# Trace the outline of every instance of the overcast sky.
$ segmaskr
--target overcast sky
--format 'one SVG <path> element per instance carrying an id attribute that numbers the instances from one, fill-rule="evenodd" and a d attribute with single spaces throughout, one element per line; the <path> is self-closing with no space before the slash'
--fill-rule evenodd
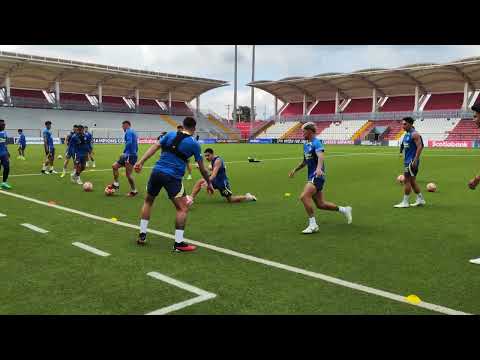
<path id="1" fill-rule="evenodd" d="M 231 86 L 210 91 L 201 96 L 201 108 L 210 109 L 226 117 L 226 104 L 233 105 L 234 45 L 183 45 L 179 46 L 165 45 L 0 45 L 0 50 L 55 57 L 97 63 L 185 75 L 204 77 L 229 81 Z M 423 62 L 439 63 L 480 55 L 480 45 L 470 46 L 440 46 L 350 45 L 333 46 L 265 45 L 256 47 L 256 80 L 277 80 L 290 76 L 310 76 L 327 72 L 348 72 L 375 67 L 388 68 Z M 252 46 L 240 45 L 239 50 L 238 79 L 238 105 L 250 105 L 250 88 L 244 85 L 251 81 L 251 58 Z M 256 90 L 255 95 L 258 117 L 263 119 L 265 108 L 267 117 L 273 113 L 274 109 L 272 96 L 260 90 Z"/>

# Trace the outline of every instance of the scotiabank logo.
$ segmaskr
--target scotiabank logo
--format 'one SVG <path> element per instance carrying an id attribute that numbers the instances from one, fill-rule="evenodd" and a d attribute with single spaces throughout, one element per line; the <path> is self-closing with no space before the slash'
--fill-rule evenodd
<path id="1" fill-rule="evenodd" d="M 433 148 L 438 147 L 442 147 L 461 148 L 471 148 L 473 145 L 472 141 L 435 141 L 429 140 L 428 142 L 428 146 Z"/>

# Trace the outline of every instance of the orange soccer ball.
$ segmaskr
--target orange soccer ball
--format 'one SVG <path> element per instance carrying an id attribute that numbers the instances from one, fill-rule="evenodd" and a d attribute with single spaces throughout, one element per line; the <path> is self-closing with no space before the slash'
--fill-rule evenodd
<path id="1" fill-rule="evenodd" d="M 105 195 L 108 196 L 112 196 L 115 192 L 115 191 L 111 185 L 108 185 L 105 189 Z"/>
<path id="2" fill-rule="evenodd" d="M 85 182 L 83 185 L 83 190 L 86 192 L 91 192 L 93 189 L 93 184 L 90 182 Z"/>
<path id="3" fill-rule="evenodd" d="M 436 192 L 437 188 L 437 187 L 435 183 L 428 183 L 426 187 L 428 192 Z"/>
<path id="4" fill-rule="evenodd" d="M 403 174 L 399 175 L 397 178 L 397 182 L 400 184 L 404 184 L 405 180 L 405 178 Z"/>

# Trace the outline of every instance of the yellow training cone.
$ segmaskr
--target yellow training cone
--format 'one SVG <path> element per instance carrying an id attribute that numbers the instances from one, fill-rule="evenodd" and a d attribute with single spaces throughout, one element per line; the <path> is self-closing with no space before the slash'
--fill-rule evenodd
<path id="1" fill-rule="evenodd" d="M 412 294 L 412 295 L 407 296 L 406 299 L 408 301 L 414 304 L 418 304 L 422 301 L 421 300 L 418 296 Z"/>
<path id="2" fill-rule="evenodd" d="M 291 193 L 285 193 L 284 196 L 287 197 L 291 196 Z"/>
<path id="3" fill-rule="evenodd" d="M 113 221 L 117 221 L 118 219 L 114 217 L 112 217 L 111 220 Z"/>

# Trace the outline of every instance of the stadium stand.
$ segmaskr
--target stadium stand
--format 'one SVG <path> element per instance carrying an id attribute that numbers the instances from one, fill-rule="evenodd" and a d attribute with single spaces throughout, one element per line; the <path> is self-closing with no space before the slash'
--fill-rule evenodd
<path id="1" fill-rule="evenodd" d="M 60 93 L 60 105 L 61 109 L 68 110 L 77 110 L 94 111 L 97 107 L 93 106 L 87 98 L 85 94 L 67 93 Z"/>
<path id="2" fill-rule="evenodd" d="M 480 140 L 480 129 L 476 125 L 472 119 L 461 119 L 457 124 L 450 132 L 446 140 L 449 141 L 457 141 L 476 140 Z"/>
<path id="3" fill-rule="evenodd" d="M 378 110 L 382 112 L 413 111 L 414 108 L 415 98 L 414 96 L 397 96 L 395 97 L 388 97 L 384 105 Z"/>
<path id="4" fill-rule="evenodd" d="M 192 116 L 193 114 L 191 110 L 186 104 L 185 102 L 176 101 L 172 101 L 171 112 L 171 114 L 179 116 Z"/>
<path id="5" fill-rule="evenodd" d="M 314 122 L 316 127 L 316 132 L 317 136 L 321 134 L 323 130 L 330 126 L 332 122 L 330 121 L 321 121 L 317 122 Z M 295 129 L 295 131 L 285 136 L 286 139 L 303 139 L 303 131 L 300 125 L 299 127 Z M 303 126 L 303 123 L 299 124 Z"/>
<path id="6" fill-rule="evenodd" d="M 102 96 L 102 102 L 101 107 L 103 111 L 120 112 L 131 112 L 134 111 L 130 108 L 122 97 L 108 96 Z"/>
<path id="7" fill-rule="evenodd" d="M 298 102 L 294 103 L 290 103 L 284 108 L 280 114 L 281 116 L 285 116 L 285 117 L 301 115 L 303 114 L 303 102 Z M 307 102 L 306 104 L 306 108 L 310 107 L 312 103 L 313 102 Z"/>
<path id="8" fill-rule="evenodd" d="M 44 94 L 41 90 L 21 89 L 15 88 L 11 88 L 10 92 L 12 104 L 17 107 L 38 108 L 51 108 L 52 104 L 48 102 L 48 101 Z"/>
<path id="9" fill-rule="evenodd" d="M 371 112 L 372 110 L 372 100 L 371 98 L 368 98 L 364 99 L 352 99 L 345 109 L 344 108 L 343 113 L 358 113 Z"/>
<path id="10" fill-rule="evenodd" d="M 335 112 L 335 101 L 318 101 L 318 102 L 310 112 L 310 115 L 327 114 L 334 114 Z"/>
<path id="11" fill-rule="evenodd" d="M 139 105 L 137 109 L 136 107 L 136 111 L 140 113 L 151 114 L 163 114 L 168 113 L 168 112 L 162 109 L 157 102 L 153 99 L 147 99 L 139 98 Z M 134 97 L 133 96 L 132 100 L 135 105 L 136 103 L 136 98 Z"/>
<path id="12" fill-rule="evenodd" d="M 293 121 L 289 122 L 277 122 L 272 125 L 256 136 L 259 138 L 272 139 L 276 138 L 280 138 L 291 129 L 297 126 L 302 123 L 296 121 Z"/>
<path id="13" fill-rule="evenodd" d="M 324 129 L 317 137 L 323 140 L 350 140 L 356 132 L 362 128 L 368 121 L 362 120 L 344 120 L 340 122 L 331 122 L 329 126 Z"/>
<path id="14" fill-rule="evenodd" d="M 414 126 L 417 131 L 421 134 L 425 143 L 429 140 L 445 140 L 449 134 L 456 126 L 460 122 L 460 118 L 445 119 L 447 118 L 434 118 L 430 119 L 419 119 L 415 121 Z"/>
<path id="15" fill-rule="evenodd" d="M 423 110 L 425 111 L 442 110 L 456 110 L 461 108 L 463 103 L 463 93 L 450 93 L 448 94 L 432 94 L 430 98 L 426 104 Z"/>
<path id="16" fill-rule="evenodd" d="M 254 123 L 252 124 L 249 122 L 243 122 L 241 121 L 237 122 L 236 127 L 240 132 L 242 140 L 243 139 L 247 139 L 251 136 L 249 135 L 254 133 L 263 126 L 264 126 L 266 122 L 257 120 L 257 121 L 252 122 Z"/>

